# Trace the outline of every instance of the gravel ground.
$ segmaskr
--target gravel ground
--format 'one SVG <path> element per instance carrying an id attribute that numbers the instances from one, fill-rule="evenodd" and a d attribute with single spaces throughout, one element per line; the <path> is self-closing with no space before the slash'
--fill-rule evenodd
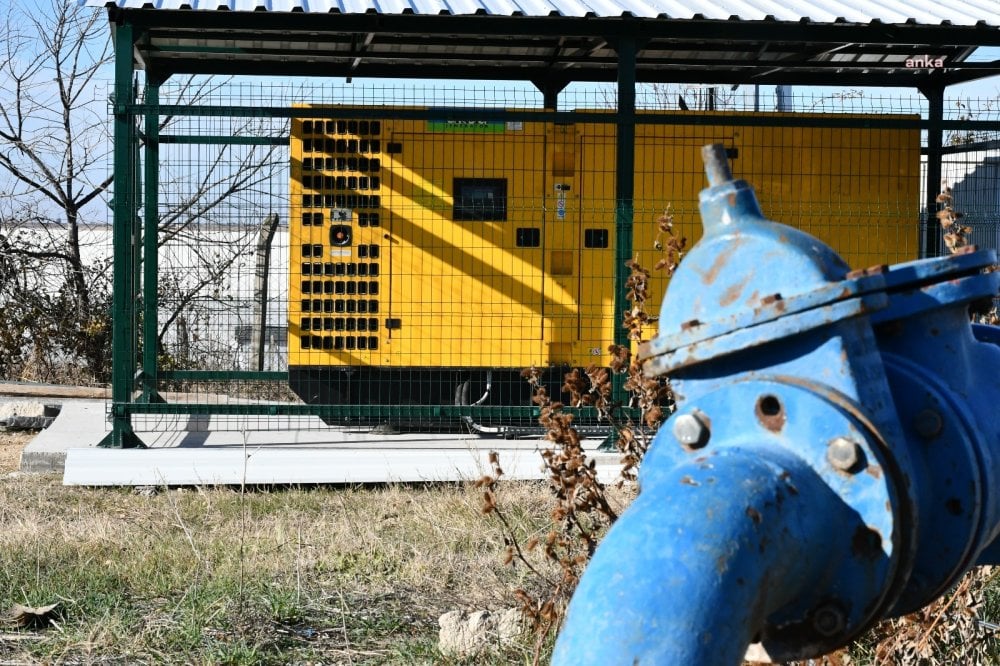
<path id="1" fill-rule="evenodd" d="M 0 474 L 4 474 L 18 470 L 20 462 L 20 455 L 22 450 L 34 436 L 35 432 L 6 432 L 0 431 Z"/>

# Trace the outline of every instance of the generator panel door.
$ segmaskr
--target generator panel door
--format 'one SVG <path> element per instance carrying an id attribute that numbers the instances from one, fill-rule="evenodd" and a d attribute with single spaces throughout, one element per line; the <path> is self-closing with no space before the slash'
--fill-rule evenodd
<path id="1" fill-rule="evenodd" d="M 614 340 L 614 297 L 616 258 L 615 249 L 616 212 L 615 207 L 615 141 L 614 126 L 609 124 L 594 124 L 586 126 L 586 134 L 581 138 L 579 193 L 580 219 L 574 230 L 579 280 L 580 304 L 577 326 L 578 351 L 582 362 L 606 365 L 610 359 L 608 348 Z"/>
<path id="2" fill-rule="evenodd" d="M 456 367 L 521 368 L 544 361 L 542 314 L 543 307 L 542 246 L 545 138 L 541 125 L 502 122 L 394 121 L 382 169 L 387 183 L 385 228 L 389 276 L 387 349 L 389 362 L 394 367 Z"/>
<path id="3" fill-rule="evenodd" d="M 545 292 L 544 315 L 546 360 L 548 364 L 560 366 L 576 366 L 589 363 L 586 359 L 581 360 L 579 345 L 580 271 L 578 234 L 581 213 L 580 196 L 581 159 L 579 137 L 576 125 L 552 124 L 547 127 L 547 151 L 544 170 L 548 183 L 546 194 L 544 241 Z"/>

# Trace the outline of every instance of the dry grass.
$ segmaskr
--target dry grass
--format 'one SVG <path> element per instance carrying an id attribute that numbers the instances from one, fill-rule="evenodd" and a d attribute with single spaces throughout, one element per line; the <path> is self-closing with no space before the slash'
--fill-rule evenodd
<path id="1" fill-rule="evenodd" d="M 541 583 L 523 569 L 504 566 L 501 558 L 507 546 L 494 516 L 483 516 L 480 490 L 458 485 L 258 489 L 176 489 L 145 496 L 128 489 L 64 488 L 57 477 L 0 474 L 0 613 L 15 604 L 39 606 L 60 601 L 60 615 L 53 626 L 42 629 L 16 629 L 0 625 L 0 664 L 68 663 L 333 664 L 503 664 L 532 662 L 533 638 L 504 652 L 458 661 L 437 652 L 437 617 L 448 610 L 516 606 L 511 591 L 520 587 L 542 593 Z M 955 664 L 947 655 L 987 655 L 985 664 L 998 656 L 992 631 L 970 619 L 957 629 L 953 625 L 968 614 L 964 597 L 955 607 L 942 600 L 927 612 L 923 625 L 917 615 L 885 624 L 839 657 L 841 664 Z M 499 497 L 505 516 L 522 543 L 545 535 L 552 503 L 550 491 L 541 484 L 506 482 Z M 1000 587 L 982 571 L 977 593 L 980 617 L 992 622 L 1000 615 Z M 10 470 L 30 433 L 1 433 L 0 450 L 8 454 L 0 471 Z M 629 492 L 611 491 L 617 511 L 628 501 Z M 926 654 L 909 662 L 906 657 L 918 647 Z M 533 567 L 549 566 L 543 558 L 532 558 Z"/>
<path id="2" fill-rule="evenodd" d="M 18 432 L 7 432 L 0 430 L 0 475 L 15 471 L 19 468 L 21 452 L 26 445 L 34 435 L 34 433 Z"/>
<path id="3" fill-rule="evenodd" d="M 503 542 L 498 530 L 481 515 L 480 496 L 473 488 L 456 486 L 255 490 L 203 489 L 168 490 L 147 497 L 127 490 L 65 488 L 53 477 L 20 476 L 0 481 L 0 611 L 16 603 L 37 606 L 60 601 L 63 614 L 55 627 L 15 634 L 0 628 L 0 661 L 151 663 L 451 663 L 436 650 L 437 616 L 451 609 L 512 607 L 509 590 L 527 583 L 519 570 L 502 565 Z M 545 521 L 549 492 L 539 484 L 507 484 L 505 496 L 515 529 L 529 538 Z M 503 654 L 477 658 L 467 663 L 507 663 L 522 661 L 530 646 Z"/>

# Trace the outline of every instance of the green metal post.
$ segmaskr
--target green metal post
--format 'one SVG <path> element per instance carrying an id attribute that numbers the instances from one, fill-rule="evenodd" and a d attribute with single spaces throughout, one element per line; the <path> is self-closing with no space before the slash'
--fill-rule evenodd
<path id="1" fill-rule="evenodd" d="M 923 257 L 935 257 L 941 255 L 941 229 L 936 215 L 938 208 L 936 198 L 941 189 L 942 156 L 943 132 L 942 128 L 944 87 L 938 86 L 928 86 L 919 89 L 928 101 L 927 165 L 925 187 L 926 226 L 924 230 Z"/>
<path id="2" fill-rule="evenodd" d="M 140 302 L 142 285 L 142 266 L 143 228 L 139 210 L 143 205 L 142 198 L 142 159 L 138 134 L 138 113 L 130 112 L 134 128 L 131 136 L 132 158 L 130 165 L 132 179 L 130 200 L 132 213 L 131 224 L 132 277 L 130 285 L 130 303 L 133 303 L 132 336 L 131 349 L 137 352 L 140 348 L 140 329 L 138 319 L 141 314 Z M 132 89 L 132 99 L 136 101 L 138 94 L 138 85 L 137 80 Z M 140 376 L 137 372 L 132 381 L 134 391 Z M 133 363 L 138 364 L 140 359 L 135 356 Z"/>
<path id="3" fill-rule="evenodd" d="M 144 206 L 142 301 L 143 305 L 142 360 L 142 397 L 145 402 L 163 402 L 162 398 L 157 391 L 158 321 L 158 227 L 159 113 L 150 109 L 145 115 Z M 159 103 L 159 85 L 147 81 L 145 98 L 148 106 L 155 108 Z"/>
<path id="4" fill-rule="evenodd" d="M 558 80 L 547 79 L 543 80 L 532 80 L 532 82 L 543 95 L 543 107 L 547 110 L 557 111 L 558 107 L 558 98 L 560 93 L 568 84 L 569 80 Z"/>
<path id="5" fill-rule="evenodd" d="M 133 163 L 135 130 L 130 106 L 134 100 L 133 81 L 133 54 L 134 36 L 132 26 L 126 22 L 114 26 L 115 51 L 113 217 L 113 307 L 111 432 L 98 444 L 103 447 L 126 448 L 143 447 L 142 443 L 133 432 L 128 405 L 131 399 L 135 366 L 134 343 L 134 293 L 133 238 L 135 223 L 135 201 Z"/>
<path id="6" fill-rule="evenodd" d="M 630 271 L 625 264 L 633 255 L 635 122 L 636 116 L 635 107 L 636 46 L 635 39 L 623 38 L 618 42 L 617 118 L 615 219 L 616 225 L 615 280 L 614 301 L 614 343 L 627 347 L 630 343 L 623 321 L 628 307 L 626 284 Z M 624 404 L 628 398 L 624 389 L 625 377 L 616 373 L 613 377 L 612 392 L 613 400 Z"/>

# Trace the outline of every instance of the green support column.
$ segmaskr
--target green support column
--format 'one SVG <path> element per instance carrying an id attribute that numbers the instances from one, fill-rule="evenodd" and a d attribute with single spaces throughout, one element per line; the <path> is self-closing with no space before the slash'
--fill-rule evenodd
<path id="1" fill-rule="evenodd" d="M 626 284 L 630 270 L 624 265 L 633 255 L 635 120 L 636 43 L 634 39 L 624 38 L 618 42 L 618 76 L 617 85 L 618 115 L 616 138 L 616 180 L 615 209 L 616 235 L 614 306 L 614 342 L 619 345 L 629 346 L 628 332 L 623 325 L 624 316 L 628 307 Z M 613 400 L 625 404 L 627 397 L 624 387 L 625 377 L 615 373 L 612 384 Z"/>
<path id="2" fill-rule="evenodd" d="M 134 433 L 128 408 L 133 388 L 133 376 L 136 364 L 134 344 L 134 282 L 133 238 L 136 216 L 133 163 L 135 130 L 130 106 L 134 101 L 133 80 L 133 54 L 134 36 L 131 24 L 123 23 L 114 26 L 115 61 L 113 222 L 113 322 L 111 431 L 99 445 L 104 447 L 125 448 L 143 447 L 142 443 Z"/>
<path id="3" fill-rule="evenodd" d="M 941 229 L 936 215 L 938 208 L 936 198 L 941 189 L 942 133 L 944 87 L 940 86 L 928 86 L 920 88 L 921 93 L 928 99 L 928 135 L 927 145 L 926 196 L 925 202 L 926 216 L 922 257 L 936 257 L 941 255 Z"/>
<path id="4" fill-rule="evenodd" d="M 130 301 L 133 305 L 132 338 L 131 348 L 137 352 L 140 348 L 140 333 L 138 321 L 141 309 L 143 230 L 142 221 L 139 215 L 139 210 L 142 206 L 142 161 L 137 121 L 139 116 L 133 111 L 130 115 L 133 122 L 133 131 L 131 136 L 132 156 L 130 166 L 132 181 L 130 192 L 132 214 L 131 225 L 132 276 L 130 286 Z M 138 84 L 134 83 L 132 90 L 132 101 L 137 100 Z M 133 391 L 137 388 L 136 384 L 139 379 L 139 374 L 133 375 L 132 386 Z M 137 364 L 140 360 L 137 356 L 132 363 Z"/>
<path id="5" fill-rule="evenodd" d="M 531 81 L 535 86 L 543 95 L 543 107 L 548 110 L 558 110 L 558 98 L 561 91 L 569 84 L 569 80 L 565 79 L 535 79 Z"/>
<path id="6" fill-rule="evenodd" d="M 157 391 L 158 369 L 158 227 L 159 113 L 153 109 L 145 114 L 144 207 L 142 301 L 143 305 L 142 358 L 142 397 L 144 402 L 164 402 Z M 159 106 L 159 85 L 147 81 L 145 98 L 146 104 L 154 109 Z"/>

